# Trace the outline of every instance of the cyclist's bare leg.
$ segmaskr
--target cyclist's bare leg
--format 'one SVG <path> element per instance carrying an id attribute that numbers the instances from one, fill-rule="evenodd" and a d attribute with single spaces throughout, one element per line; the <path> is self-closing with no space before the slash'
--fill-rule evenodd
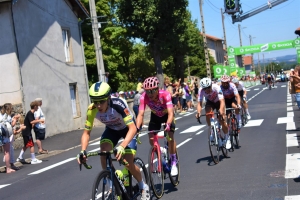
<path id="1" fill-rule="evenodd" d="M 213 108 L 208 106 L 205 106 L 205 109 L 206 113 L 212 113 L 213 112 Z M 210 116 L 208 115 L 206 115 L 206 121 L 208 126 L 210 127 L 211 126 L 210 121 Z"/>
<path id="2" fill-rule="evenodd" d="M 141 173 L 139 169 L 135 164 L 134 166 L 134 155 L 132 154 L 126 154 L 125 153 L 124 158 L 128 163 L 128 165 L 126 167 L 138 182 L 142 181 L 142 177 Z"/>
<path id="3" fill-rule="evenodd" d="M 174 132 L 168 132 L 168 134 L 171 140 L 169 142 L 168 140 L 169 153 L 171 154 L 175 154 L 176 152 L 176 142 L 174 138 Z"/>
<path id="4" fill-rule="evenodd" d="M 111 151 L 113 149 L 112 144 L 108 143 L 109 142 L 105 142 L 101 144 L 100 145 L 101 152 L 106 151 Z M 100 158 L 102 169 L 106 169 L 106 157 L 104 156 L 100 156 Z"/>

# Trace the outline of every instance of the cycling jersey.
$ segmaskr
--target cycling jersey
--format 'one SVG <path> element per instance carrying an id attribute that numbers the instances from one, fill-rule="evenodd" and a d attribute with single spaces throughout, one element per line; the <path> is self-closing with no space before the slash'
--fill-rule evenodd
<path id="1" fill-rule="evenodd" d="M 243 84 L 243 82 L 239 81 L 239 84 L 237 86 L 235 85 L 238 91 L 245 91 L 246 90 Z"/>
<path id="2" fill-rule="evenodd" d="M 238 91 L 236 87 L 233 83 L 229 83 L 229 85 L 228 89 L 223 88 L 222 85 L 220 87 L 223 93 L 224 98 L 226 99 L 230 99 L 236 97 L 234 96 L 238 94 Z"/>
<path id="3" fill-rule="evenodd" d="M 222 99 L 224 99 L 223 93 L 219 85 L 215 84 L 212 84 L 212 88 L 210 93 L 208 94 L 201 88 L 199 89 L 198 100 L 200 102 L 202 102 L 204 96 L 207 100 L 208 100 L 215 103 Z"/>
<path id="4" fill-rule="evenodd" d="M 158 100 L 159 101 L 154 101 L 150 100 L 148 96 L 147 97 L 146 92 L 141 95 L 140 99 L 140 103 L 139 110 L 140 110 L 144 111 L 146 106 L 147 104 L 151 110 L 151 112 L 159 117 L 161 117 L 167 114 L 168 113 L 167 109 L 169 108 L 173 108 L 173 106 L 170 93 L 168 91 L 160 90 L 159 89 Z"/>
<path id="5" fill-rule="evenodd" d="M 122 130 L 126 128 L 128 124 L 134 123 L 133 117 L 129 109 L 121 99 L 115 97 L 111 97 L 107 111 L 104 113 L 100 113 L 93 103 L 89 105 L 87 112 L 87 116 L 85 124 L 85 130 L 92 130 L 93 124 L 95 118 L 102 122 L 103 123 L 109 128 L 115 130 Z"/>

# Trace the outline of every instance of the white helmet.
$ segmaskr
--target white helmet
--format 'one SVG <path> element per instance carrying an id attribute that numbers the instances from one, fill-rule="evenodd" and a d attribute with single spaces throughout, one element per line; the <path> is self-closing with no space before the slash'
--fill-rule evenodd
<path id="1" fill-rule="evenodd" d="M 204 78 L 200 80 L 200 84 L 202 88 L 206 88 L 211 86 L 212 82 L 210 78 Z"/>
<path id="2" fill-rule="evenodd" d="M 234 77 L 232 80 L 233 83 L 238 83 L 239 82 L 238 78 Z"/>

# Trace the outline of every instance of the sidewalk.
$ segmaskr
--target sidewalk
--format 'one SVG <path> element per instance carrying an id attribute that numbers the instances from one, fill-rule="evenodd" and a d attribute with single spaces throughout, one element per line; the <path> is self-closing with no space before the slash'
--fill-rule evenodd
<path id="1" fill-rule="evenodd" d="M 81 140 L 81 136 L 83 131 L 83 129 L 77 129 L 79 130 L 75 130 L 59 134 L 49 137 L 42 141 L 43 148 L 48 150 L 50 152 L 47 154 L 41 154 L 41 155 L 37 153 L 37 147 L 35 143 L 35 146 L 36 158 L 39 159 L 45 159 L 45 158 L 53 156 L 78 147 L 82 145 L 80 144 Z M 102 124 L 99 126 L 94 127 L 91 133 L 90 139 L 90 143 L 97 141 L 101 136 L 105 128 L 106 127 Z M 147 108 L 145 112 L 144 118 L 144 122 L 145 124 L 149 122 L 150 120 L 150 110 Z M 0 172 L 4 172 L 5 170 L 5 163 L 1 160 L 3 160 L 3 153 L 1 153 L 0 156 Z M 31 150 L 27 149 L 24 155 L 26 162 L 30 162 L 31 160 L 30 155 L 30 151 Z M 21 148 L 19 148 L 14 150 L 14 154 L 15 160 L 19 155 Z M 22 164 L 18 162 L 15 162 L 15 165 L 18 167 L 22 166 Z"/>

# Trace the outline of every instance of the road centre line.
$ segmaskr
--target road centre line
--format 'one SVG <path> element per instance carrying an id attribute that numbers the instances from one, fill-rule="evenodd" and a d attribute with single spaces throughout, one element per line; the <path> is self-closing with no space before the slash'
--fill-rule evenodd
<path id="1" fill-rule="evenodd" d="M 49 166 L 39 170 L 31 173 L 27 175 L 34 175 L 39 174 L 43 172 L 51 169 L 58 166 L 74 160 L 77 158 L 70 158 L 68 159 L 55 164 Z"/>
<path id="2" fill-rule="evenodd" d="M 10 185 L 12 184 L 3 184 L 5 185 L 0 185 L 0 189 Z"/>

